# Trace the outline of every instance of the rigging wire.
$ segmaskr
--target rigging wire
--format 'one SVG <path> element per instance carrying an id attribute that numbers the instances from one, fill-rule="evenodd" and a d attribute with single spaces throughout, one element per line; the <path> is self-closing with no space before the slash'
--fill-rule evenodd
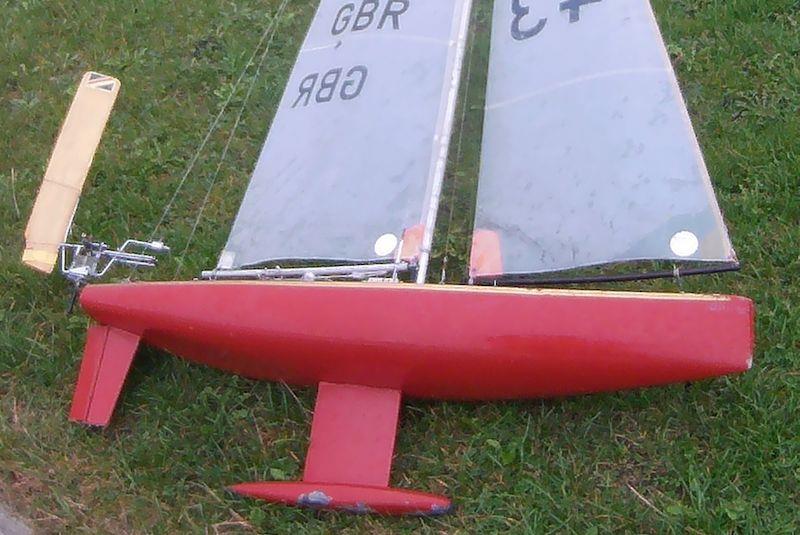
<path id="1" fill-rule="evenodd" d="M 261 36 L 245 66 L 242 70 L 222 106 L 210 125 L 204 137 L 192 157 L 169 201 L 161 215 L 150 236 L 150 241 L 154 240 L 158 231 L 165 221 L 195 165 L 200 155 L 218 126 L 221 119 L 227 110 L 238 88 L 257 56 L 259 50 L 272 32 L 280 12 L 287 5 L 287 0 L 283 0 L 271 22 L 264 31 Z"/>
<path id="2" fill-rule="evenodd" d="M 524 287 L 555 286 L 590 284 L 598 284 L 634 282 L 672 278 L 680 283 L 684 277 L 736 272 L 741 270 L 741 264 L 737 261 L 697 268 L 683 268 L 677 265 L 670 270 L 616 274 L 611 275 L 565 276 L 540 277 L 525 274 L 496 277 L 478 278 L 474 280 L 475 284 L 492 286 L 505 285 Z"/>
<path id="3" fill-rule="evenodd" d="M 218 179 L 220 172 L 239 127 L 243 116 L 256 84 L 277 32 L 277 25 L 289 1 L 283 0 L 271 22 L 267 30 L 271 31 L 269 39 L 261 55 L 255 74 L 251 80 L 243 101 L 225 144 L 214 173 L 209 183 L 203 200 L 199 208 L 186 244 L 177 259 L 177 266 L 173 278 L 177 278 L 183 263 L 184 258 L 193 240 L 204 212 L 209 202 L 212 191 Z"/>
<path id="4" fill-rule="evenodd" d="M 462 103 L 462 109 L 460 121 L 455 162 L 457 168 L 462 163 L 463 143 L 467 111 L 469 106 L 469 100 L 473 62 L 473 54 L 477 38 L 474 30 L 470 36 L 470 44 L 468 52 L 467 63 L 466 81 Z M 455 172 L 450 195 L 450 203 L 447 229 L 445 237 L 445 251 L 442 264 L 440 284 L 445 284 L 446 274 L 449 255 L 449 246 L 452 226 L 454 217 L 456 192 L 458 191 L 459 179 L 459 173 Z M 476 24 L 478 9 L 475 9 L 470 24 L 473 29 Z"/>

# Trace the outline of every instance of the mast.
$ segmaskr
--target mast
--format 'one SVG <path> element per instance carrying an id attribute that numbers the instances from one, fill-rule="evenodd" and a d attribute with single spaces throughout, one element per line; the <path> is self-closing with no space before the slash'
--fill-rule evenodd
<path id="1" fill-rule="evenodd" d="M 454 61 L 450 82 L 445 95 L 446 102 L 442 109 L 443 116 L 441 121 L 443 125 L 442 140 L 436 159 L 433 187 L 428 208 L 416 282 L 423 285 L 426 280 L 438 210 L 440 203 L 443 183 L 447 162 L 447 155 L 452 135 L 452 130 L 463 67 L 463 63 L 472 6 L 472 0 L 465 0 L 462 6 L 462 11 L 458 17 L 454 17 L 453 22 L 457 39 Z"/>

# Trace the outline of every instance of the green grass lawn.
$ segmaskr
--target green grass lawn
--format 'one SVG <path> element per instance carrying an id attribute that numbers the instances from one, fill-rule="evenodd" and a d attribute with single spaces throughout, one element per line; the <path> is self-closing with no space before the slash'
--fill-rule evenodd
<path id="1" fill-rule="evenodd" d="M 64 315 L 67 285 L 57 276 L 43 277 L 19 265 L 24 225 L 56 135 L 81 72 L 92 69 L 118 76 L 124 84 L 76 219 L 76 233 L 89 232 L 113 244 L 131 236 L 149 236 L 181 174 L 278 5 L 276 0 L 165 2 L 157 0 L 0 0 L 0 495 L 47 532 L 382 532 L 689 533 L 792 533 L 800 529 L 800 81 L 800 4 L 795 0 L 655 0 L 655 4 L 744 270 L 739 274 L 683 281 L 685 291 L 737 293 L 753 298 L 758 306 L 758 345 L 755 368 L 745 376 L 651 390 L 559 400 L 496 404 L 408 403 L 403 410 L 392 484 L 453 496 L 457 512 L 439 519 L 390 519 L 318 513 L 268 506 L 227 494 L 226 484 L 264 479 L 296 479 L 301 474 L 315 392 L 231 377 L 146 348 L 140 353 L 109 429 L 95 432 L 69 423 L 66 418 L 88 319 L 81 314 Z M 215 263 L 316 2 L 293 0 L 276 36 L 269 57 L 187 255 L 181 254 L 242 97 L 238 94 L 161 230 L 176 251 L 151 278 L 189 277 Z M 461 159 L 452 154 L 439 226 L 450 237 L 438 240 L 433 279 L 446 252 L 450 281 L 463 280 L 472 215 L 490 23 L 490 1 L 476 0 L 475 36 Z M 671 282 L 626 285 L 638 289 L 679 289 Z"/>

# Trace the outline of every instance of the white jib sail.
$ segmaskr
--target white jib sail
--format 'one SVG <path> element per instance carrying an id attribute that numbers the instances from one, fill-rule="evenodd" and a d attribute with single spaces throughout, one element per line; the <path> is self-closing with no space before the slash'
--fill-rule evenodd
<path id="1" fill-rule="evenodd" d="M 497 0 L 495 4 L 483 146 L 471 270 L 475 278 L 557 271 L 578 267 L 639 260 L 726 262 L 736 260 L 685 105 L 652 9 L 647 0 Z"/>

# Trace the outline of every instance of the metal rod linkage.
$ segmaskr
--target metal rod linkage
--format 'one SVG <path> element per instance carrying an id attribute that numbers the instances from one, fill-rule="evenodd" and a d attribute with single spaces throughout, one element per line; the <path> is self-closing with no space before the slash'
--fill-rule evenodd
<path id="1" fill-rule="evenodd" d="M 388 275 L 397 272 L 404 272 L 409 270 L 409 264 L 405 262 L 398 262 L 394 263 L 317 267 L 289 268 L 275 268 L 228 270 L 217 269 L 202 271 L 201 280 L 254 280 L 277 279 L 292 279 L 290 278 L 313 280 L 318 277 L 337 277 L 361 280 L 371 277 Z"/>

